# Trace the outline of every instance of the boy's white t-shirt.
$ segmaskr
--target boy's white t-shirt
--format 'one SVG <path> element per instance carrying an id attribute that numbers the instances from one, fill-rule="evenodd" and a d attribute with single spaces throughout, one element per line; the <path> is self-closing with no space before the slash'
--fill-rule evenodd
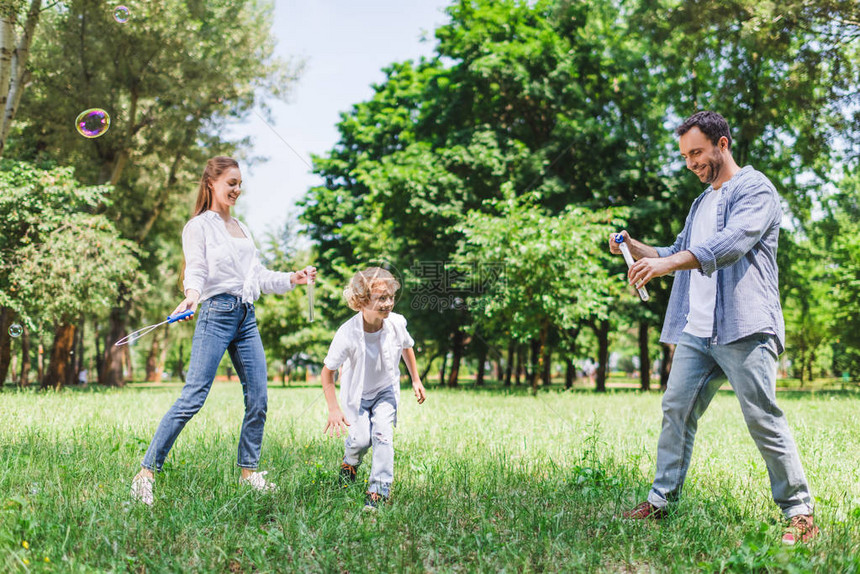
<path id="1" fill-rule="evenodd" d="M 689 298 L 689 310 L 684 331 L 694 336 L 708 338 L 713 336 L 714 314 L 716 302 L 717 274 L 713 273 L 710 278 L 700 271 L 694 271 L 690 273 Z M 710 189 L 700 202 L 693 220 L 689 246 L 695 246 L 703 243 L 715 234 L 717 230 L 717 207 L 721 193 L 721 189 Z"/>
<path id="2" fill-rule="evenodd" d="M 364 332 L 362 315 L 360 312 L 339 327 L 332 341 L 324 361 L 327 368 L 333 371 L 341 369 L 340 388 L 341 407 L 348 421 L 352 422 L 357 418 L 366 385 L 372 384 L 367 376 L 367 340 Z M 399 365 L 402 351 L 415 345 L 406 328 L 407 322 L 403 316 L 393 312 L 383 322 L 383 327 L 379 332 L 379 353 L 384 374 L 385 386 L 393 388 L 396 401 L 399 405 L 400 387 L 399 383 L 400 373 Z"/>
<path id="3" fill-rule="evenodd" d="M 365 363 L 364 382 L 362 394 L 362 399 L 372 399 L 382 390 L 392 385 L 386 367 L 384 363 L 380 341 L 382 333 L 382 328 L 380 330 L 372 333 L 364 331 L 365 347 Z"/>

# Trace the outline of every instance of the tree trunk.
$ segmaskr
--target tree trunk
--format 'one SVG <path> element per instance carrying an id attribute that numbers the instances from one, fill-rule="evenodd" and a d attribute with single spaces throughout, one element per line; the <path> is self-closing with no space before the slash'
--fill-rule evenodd
<path id="1" fill-rule="evenodd" d="M 131 350 L 129 345 L 125 345 L 122 347 L 123 351 L 122 355 L 123 363 L 124 382 L 134 381 L 134 368 L 132 359 Z"/>
<path id="2" fill-rule="evenodd" d="M 163 332 L 161 350 L 161 352 L 157 360 L 156 371 L 156 377 L 158 382 L 163 381 L 164 377 L 163 376 L 165 372 L 166 366 L 167 351 L 169 346 L 168 342 L 170 331 L 166 329 Z"/>
<path id="3" fill-rule="evenodd" d="M 185 383 L 184 358 L 184 343 L 181 338 L 179 342 L 179 347 L 177 359 L 174 369 L 175 376 L 179 377 L 182 382 Z"/>
<path id="4" fill-rule="evenodd" d="M 576 378 L 576 367 L 572 357 L 576 357 L 577 340 L 581 327 L 578 326 L 574 328 L 568 329 L 564 332 L 565 336 L 564 338 L 567 343 L 567 355 L 565 360 L 566 364 L 565 383 L 565 389 L 571 389 Z"/>
<path id="5" fill-rule="evenodd" d="M 93 330 L 95 351 L 96 368 L 95 373 L 96 382 L 101 383 L 102 379 L 103 365 L 103 355 L 101 349 L 101 342 L 98 323 L 94 321 L 94 326 Z"/>
<path id="6" fill-rule="evenodd" d="M 524 349 L 522 345 L 517 345 L 516 355 L 515 378 L 515 384 L 519 386 L 523 377 L 525 368 L 524 365 L 525 364 Z"/>
<path id="7" fill-rule="evenodd" d="M 508 344 L 507 362 L 505 367 L 504 380 L 504 385 L 507 387 L 511 385 L 511 381 L 513 369 L 514 361 L 514 355 L 516 347 L 515 343 L 512 339 Z"/>
<path id="8" fill-rule="evenodd" d="M 816 358 L 816 354 L 814 348 L 811 344 L 809 348 L 813 348 L 813 350 L 809 353 L 808 358 L 807 365 L 808 379 L 811 384 L 814 380 L 814 365 Z M 803 386 L 801 383 L 801 389 Z"/>
<path id="9" fill-rule="evenodd" d="M 639 350 L 640 372 L 640 386 L 641 390 L 646 391 L 650 390 L 651 366 L 649 348 L 649 325 L 644 321 L 639 322 Z"/>
<path id="10" fill-rule="evenodd" d="M 565 374 L 565 389 L 571 389 L 574 382 L 576 369 L 575 365 L 572 359 L 569 356 L 565 358 L 566 369 Z"/>
<path id="11" fill-rule="evenodd" d="M 99 382 L 104 385 L 121 387 L 125 385 L 125 380 L 123 372 L 124 347 L 116 347 L 114 343 L 127 335 L 125 325 L 127 312 L 125 308 L 116 307 L 111 310 L 109 320 L 109 331 L 104 351 L 104 357 L 102 367 L 99 373 Z"/>
<path id="12" fill-rule="evenodd" d="M 0 16 L 0 61 L 0 101 L 3 105 L 0 118 L 0 154 L 1 156 L 26 85 L 29 79 L 30 73 L 27 65 L 34 32 L 41 13 L 42 0 L 31 0 L 20 41 L 15 46 L 15 36 L 16 14 L 5 13 Z"/>
<path id="13" fill-rule="evenodd" d="M 481 344 L 479 349 L 478 364 L 476 379 L 476 386 L 484 386 L 485 367 L 485 363 L 487 358 L 488 352 L 487 346 L 485 344 Z"/>
<path id="14" fill-rule="evenodd" d="M 426 365 L 425 369 L 420 375 L 421 381 L 426 381 L 430 371 L 432 367 L 432 363 L 441 355 L 441 352 L 438 352 L 429 359 Z"/>
<path id="15" fill-rule="evenodd" d="M 81 316 L 76 334 L 76 340 L 77 340 L 75 356 L 75 362 L 74 377 L 72 381 L 72 384 L 76 383 L 79 377 L 80 372 L 85 368 L 84 343 L 85 329 L 86 322 L 83 316 Z"/>
<path id="16" fill-rule="evenodd" d="M 16 381 L 18 373 L 17 372 L 17 355 L 13 354 L 10 354 L 11 359 L 10 364 L 10 371 L 9 373 L 11 381 Z"/>
<path id="17" fill-rule="evenodd" d="M 1 390 L 7 376 L 11 360 L 11 337 L 9 334 L 9 328 L 13 321 L 14 314 L 11 308 L 4 307 L 0 307 L 0 388 Z"/>
<path id="18" fill-rule="evenodd" d="M 42 381 L 42 388 L 45 389 L 52 386 L 55 390 L 59 391 L 68 379 L 69 373 L 71 366 L 70 356 L 73 349 L 75 332 L 76 328 L 73 323 L 63 322 L 56 328 L 48 373 Z"/>
<path id="19" fill-rule="evenodd" d="M 540 338 L 533 338 L 530 342 L 530 364 L 531 370 L 529 374 L 529 382 L 533 393 L 536 394 L 539 374 L 539 368 L 540 356 L 542 345 Z"/>
<path id="20" fill-rule="evenodd" d="M 551 368 L 551 362 L 552 350 L 549 344 L 543 343 L 542 362 L 542 370 L 543 374 L 542 376 L 544 385 L 547 386 L 551 385 L 551 379 L 552 375 Z"/>
<path id="21" fill-rule="evenodd" d="M 28 328 L 25 325 L 22 336 L 22 363 L 20 376 L 18 384 L 23 388 L 29 386 L 29 372 L 31 368 L 30 335 Z"/>
<path id="22" fill-rule="evenodd" d="M 448 379 L 448 387 L 458 387 L 459 370 L 464 349 L 464 344 L 465 334 L 462 330 L 458 329 L 454 332 L 453 343 L 453 357 L 451 370 Z"/>
<path id="23" fill-rule="evenodd" d="M 660 373 L 661 386 L 661 390 L 665 391 L 666 390 L 674 352 L 674 346 L 666 343 L 662 343 L 662 353 Z"/>
<path id="24" fill-rule="evenodd" d="M 445 372 L 448 358 L 447 351 L 443 351 L 443 358 L 440 369 L 439 376 L 439 383 L 442 387 L 445 383 Z"/>
<path id="25" fill-rule="evenodd" d="M 37 350 L 37 381 L 41 384 L 44 379 L 44 348 L 42 343 L 40 339 Z"/>
<path id="26" fill-rule="evenodd" d="M 160 333 L 155 335 L 152 339 L 147 357 L 145 371 L 145 380 L 148 382 L 158 382 L 160 375 L 159 362 L 162 352 L 162 338 L 161 333 L 167 334 L 168 330 L 164 329 Z"/>
<path id="27" fill-rule="evenodd" d="M 79 327 L 76 326 L 73 337 L 72 346 L 68 354 L 68 365 L 65 372 L 64 386 L 71 386 L 75 384 L 77 375 L 78 374 L 79 360 L 77 349 L 79 348 L 82 331 Z"/>
<path id="28" fill-rule="evenodd" d="M 606 392 L 606 383 L 608 371 L 609 346 L 608 339 L 610 325 L 609 320 L 602 320 L 593 328 L 598 341 L 598 360 L 596 384 L 596 392 Z"/>

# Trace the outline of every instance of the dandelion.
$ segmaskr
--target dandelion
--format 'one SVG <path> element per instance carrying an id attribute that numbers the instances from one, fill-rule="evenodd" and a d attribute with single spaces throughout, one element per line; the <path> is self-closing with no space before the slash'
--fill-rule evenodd
<path id="1" fill-rule="evenodd" d="M 23 558 L 23 564 L 25 565 L 29 565 L 29 560 L 25 558 L 24 560 Z"/>
<path id="2" fill-rule="evenodd" d="M 28 541 L 24 540 L 21 544 L 23 548 L 28 549 L 29 549 L 29 545 Z"/>
<path id="3" fill-rule="evenodd" d="M 49 563 L 51 562 L 49 558 L 50 557 L 45 556 L 44 558 L 44 562 Z"/>

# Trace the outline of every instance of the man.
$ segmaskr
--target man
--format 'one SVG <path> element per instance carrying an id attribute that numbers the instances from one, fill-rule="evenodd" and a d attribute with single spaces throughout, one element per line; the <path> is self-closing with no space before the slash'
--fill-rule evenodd
<path id="1" fill-rule="evenodd" d="M 662 519 L 669 503 L 679 498 L 691 458 L 697 423 L 720 386 L 722 375 L 727 377 L 738 398 L 748 429 L 767 465 L 773 497 L 791 523 L 783 538 L 784 543 L 807 542 L 819 533 L 813 521 L 813 502 L 787 421 L 775 401 L 777 358 L 784 348 L 784 324 L 779 297 L 776 255 L 782 211 L 774 184 L 750 166 L 739 168 L 731 154 L 732 140 L 726 120 L 716 112 L 702 111 L 688 118 L 676 131 L 687 167 L 709 186 L 692 204 L 683 229 L 671 247 L 654 248 L 630 238 L 625 230 L 621 232 L 636 262 L 628 271 L 629 282 L 640 288 L 654 278 L 676 273 L 660 341 L 677 344 L 662 406 L 664 415 L 658 446 L 655 479 L 646 501 L 623 514 L 629 519 Z M 610 234 L 610 252 L 620 253 L 614 234 Z"/>

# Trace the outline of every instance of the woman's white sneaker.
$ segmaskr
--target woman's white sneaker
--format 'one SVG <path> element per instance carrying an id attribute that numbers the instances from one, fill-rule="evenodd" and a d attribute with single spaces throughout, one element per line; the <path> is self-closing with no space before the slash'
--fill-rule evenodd
<path id="1" fill-rule="evenodd" d="M 261 472 L 254 472 L 246 478 L 240 480 L 240 482 L 249 486 L 259 491 L 266 492 L 275 492 L 279 488 L 273 483 L 268 481 L 264 478 L 268 471 Z"/>
<path id="2" fill-rule="evenodd" d="M 134 501 L 143 503 L 151 506 L 154 503 L 153 490 L 154 479 L 144 476 L 139 475 L 134 477 L 131 488 L 131 496 Z"/>

